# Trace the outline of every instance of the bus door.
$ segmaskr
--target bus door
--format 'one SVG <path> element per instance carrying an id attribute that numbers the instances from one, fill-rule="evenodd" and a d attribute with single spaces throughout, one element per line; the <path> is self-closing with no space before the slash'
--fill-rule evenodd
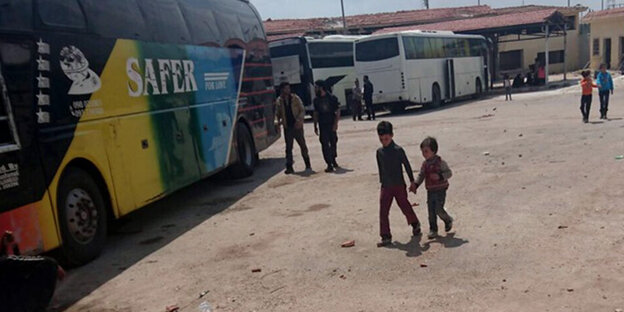
<path id="1" fill-rule="evenodd" d="M 447 87 L 445 91 L 446 99 L 454 99 L 456 95 L 455 77 L 454 60 L 452 59 L 447 59 L 446 63 L 445 82 Z"/>
<path id="2" fill-rule="evenodd" d="M 7 39 L 0 36 L 0 233 L 12 231 L 22 252 L 43 252 L 43 232 L 40 226 L 40 220 L 48 216 L 51 212 L 48 198 L 44 198 L 46 186 L 36 141 L 37 124 L 46 121 L 45 107 L 50 104 L 45 90 L 35 91 L 35 71 L 45 71 L 48 67 L 45 61 L 37 63 L 35 57 L 35 44 L 33 40 Z M 53 217 L 48 219 L 53 223 Z"/>

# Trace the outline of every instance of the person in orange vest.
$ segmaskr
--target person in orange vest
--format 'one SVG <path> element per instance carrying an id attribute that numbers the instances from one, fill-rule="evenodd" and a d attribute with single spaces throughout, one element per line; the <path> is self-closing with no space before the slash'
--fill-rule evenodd
<path id="1" fill-rule="evenodd" d="M 584 123 L 588 123 L 592 99 L 592 94 L 593 88 L 599 88 L 593 81 L 591 77 L 591 72 L 588 70 L 582 72 L 582 76 L 583 78 L 580 83 L 581 85 L 582 91 L 581 104 L 580 108 L 582 113 Z"/>

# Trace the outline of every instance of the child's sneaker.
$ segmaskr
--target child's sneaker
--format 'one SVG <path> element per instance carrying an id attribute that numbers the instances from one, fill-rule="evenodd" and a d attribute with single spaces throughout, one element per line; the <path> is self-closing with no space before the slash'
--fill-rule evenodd
<path id="1" fill-rule="evenodd" d="M 450 232 L 452 230 L 453 224 L 453 220 L 451 219 L 452 220 L 446 223 L 445 224 L 445 230 L 446 232 Z"/>
<path id="2" fill-rule="evenodd" d="M 377 247 L 383 247 L 388 246 L 392 244 L 392 242 L 391 238 L 387 238 L 386 236 L 386 238 L 382 238 L 381 242 L 377 243 Z"/>
<path id="3" fill-rule="evenodd" d="M 422 231 L 420 225 L 420 223 L 416 223 L 412 224 L 413 229 L 412 232 L 413 236 L 418 236 L 422 235 Z"/>
<path id="4" fill-rule="evenodd" d="M 435 231 L 431 231 L 430 233 L 429 231 L 428 237 L 429 239 L 433 239 L 437 237 L 438 237 L 438 233 Z"/>

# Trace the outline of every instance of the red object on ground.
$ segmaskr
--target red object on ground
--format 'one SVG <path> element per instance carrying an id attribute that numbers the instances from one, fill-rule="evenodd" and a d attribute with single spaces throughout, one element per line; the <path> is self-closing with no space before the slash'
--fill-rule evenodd
<path id="1" fill-rule="evenodd" d="M 349 240 L 351 241 L 346 241 L 341 244 L 341 247 L 345 248 L 354 247 L 355 245 L 355 241 L 353 240 Z"/>

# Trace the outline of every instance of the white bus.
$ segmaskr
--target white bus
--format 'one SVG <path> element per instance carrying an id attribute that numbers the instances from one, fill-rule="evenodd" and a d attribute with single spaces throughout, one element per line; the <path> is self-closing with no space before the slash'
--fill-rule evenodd
<path id="1" fill-rule="evenodd" d="M 283 80 L 291 83 L 293 91 L 301 97 L 308 113 L 313 110 L 312 101 L 314 97 L 314 80 L 325 80 L 332 89 L 332 93 L 338 98 L 342 110 L 348 110 L 352 91 L 356 77 L 353 53 L 353 42 L 363 36 L 348 36 L 334 35 L 318 39 L 307 37 L 297 37 L 278 40 L 270 43 L 271 58 L 273 63 L 273 73 L 275 84 L 279 85 Z"/>
<path id="2" fill-rule="evenodd" d="M 402 112 L 407 105 L 424 104 L 433 107 L 438 107 L 444 102 L 467 96 L 480 96 L 488 84 L 487 61 L 488 44 L 483 36 L 458 35 L 448 31 L 406 31 L 365 37 L 355 41 L 355 65 L 358 77 L 367 75 L 374 86 L 373 104 L 386 106 L 393 112 Z"/>

